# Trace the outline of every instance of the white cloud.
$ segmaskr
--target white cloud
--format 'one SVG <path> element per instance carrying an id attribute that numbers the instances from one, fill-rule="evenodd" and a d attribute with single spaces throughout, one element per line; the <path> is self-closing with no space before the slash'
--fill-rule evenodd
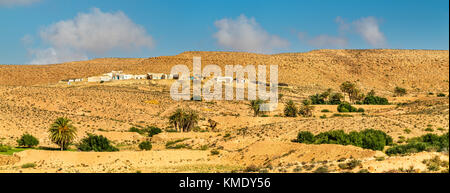
<path id="1" fill-rule="evenodd" d="M 382 47 L 386 45 L 386 39 L 383 33 L 380 31 L 377 18 L 372 17 L 367 17 L 354 21 L 353 23 L 356 29 L 356 32 L 361 35 L 366 42 L 375 47 Z"/>
<path id="2" fill-rule="evenodd" d="M 39 2 L 40 1 L 42 0 L 0 0 L 0 6 L 8 6 L 6 7 L 15 6 L 28 5 Z"/>
<path id="3" fill-rule="evenodd" d="M 30 64 L 52 64 L 64 62 L 88 60 L 88 58 L 84 53 L 80 53 L 70 49 L 56 49 L 52 47 L 45 49 L 30 49 L 28 50 L 34 57 Z"/>
<path id="4" fill-rule="evenodd" d="M 76 60 L 83 60 L 88 58 L 87 56 L 91 54 L 97 55 L 105 53 L 112 50 L 134 50 L 142 48 L 150 48 L 154 46 L 154 42 L 151 36 L 147 34 L 146 29 L 130 20 L 124 13 L 120 11 L 113 13 L 102 12 L 99 8 L 94 8 L 88 13 L 79 13 L 75 18 L 68 20 L 60 21 L 42 29 L 40 32 L 40 38 L 52 47 L 44 49 L 31 49 L 31 53 L 34 57 L 31 64 L 42 64 L 66 62 Z"/>
<path id="5" fill-rule="evenodd" d="M 227 48 L 239 51 L 245 51 L 261 53 L 269 53 L 278 48 L 284 48 L 289 46 L 289 42 L 275 35 L 271 35 L 266 31 L 256 22 L 254 18 L 248 18 L 244 15 L 240 15 L 236 20 L 230 19 L 222 19 L 215 22 L 215 26 L 218 28 L 218 32 L 213 35 L 217 40 L 218 44 L 226 48 Z"/>
<path id="6" fill-rule="evenodd" d="M 365 42 L 374 47 L 383 47 L 387 45 L 387 41 L 384 35 L 381 31 L 379 26 L 379 22 L 375 17 L 371 16 L 367 17 L 364 17 L 354 21 L 350 23 L 345 22 L 343 18 L 339 17 L 336 18 L 336 21 L 339 25 L 339 29 L 341 33 L 350 32 L 356 33 L 357 34 L 361 36 Z"/>
<path id="7" fill-rule="evenodd" d="M 325 47 L 323 48 L 330 47 L 336 47 L 334 48 L 341 47 L 345 47 L 348 43 L 347 39 L 342 37 L 334 37 L 326 35 L 320 35 L 318 36 L 313 38 L 308 41 L 308 45 L 309 44 L 315 47 Z"/>

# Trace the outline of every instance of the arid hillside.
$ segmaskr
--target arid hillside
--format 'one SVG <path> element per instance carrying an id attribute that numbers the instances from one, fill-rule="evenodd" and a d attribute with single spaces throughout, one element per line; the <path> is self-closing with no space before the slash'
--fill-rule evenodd
<path id="1" fill-rule="evenodd" d="M 47 65 L 0 65 L 0 85 L 37 85 L 57 83 L 61 79 L 93 76 L 115 70 L 122 70 L 126 73 L 143 74 L 150 72 L 160 72 L 169 73 L 172 66 L 179 64 L 185 64 L 192 68 L 192 57 L 197 56 L 202 57 L 202 65 L 215 64 L 222 66 L 227 65 L 245 65 L 274 64 L 279 65 L 279 81 L 307 89 L 319 89 L 332 88 L 337 89 L 340 83 L 347 80 L 358 82 L 363 90 L 375 89 L 385 94 L 390 94 L 395 86 L 401 86 L 412 92 L 448 92 L 449 86 L 449 52 L 445 50 L 381 50 L 319 50 L 303 53 L 289 53 L 269 55 L 235 52 L 185 52 L 175 56 L 165 56 L 142 59 L 110 58 L 97 59 L 86 61 Z"/>

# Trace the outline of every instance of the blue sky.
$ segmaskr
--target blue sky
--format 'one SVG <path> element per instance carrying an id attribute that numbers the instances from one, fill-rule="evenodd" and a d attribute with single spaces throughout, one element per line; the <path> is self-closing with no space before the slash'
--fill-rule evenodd
<path id="1" fill-rule="evenodd" d="M 387 1 L 381 0 L 319 0 L 311 1 L 289 0 L 210 0 L 76 0 L 0 0 L 0 64 L 39 64 L 88 59 L 99 57 L 148 57 L 166 55 L 175 55 L 184 51 L 200 50 L 205 51 L 244 51 L 260 53 L 303 52 L 322 48 L 357 49 L 384 48 L 399 49 L 430 49 L 449 50 L 449 0 L 391 0 Z"/>

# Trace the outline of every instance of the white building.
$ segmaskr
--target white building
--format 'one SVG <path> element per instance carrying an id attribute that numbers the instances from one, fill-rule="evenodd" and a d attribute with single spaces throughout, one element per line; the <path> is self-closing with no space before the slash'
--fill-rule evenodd
<path id="1" fill-rule="evenodd" d="M 99 82 L 103 81 L 104 82 L 108 82 L 112 80 L 113 79 L 109 76 L 96 76 L 92 77 L 88 77 L 88 82 Z"/>
<path id="2" fill-rule="evenodd" d="M 147 79 L 147 75 L 136 75 L 135 74 L 134 79 L 140 79 L 138 80 L 143 79 Z"/>
<path id="3" fill-rule="evenodd" d="M 233 78 L 231 77 L 222 77 L 220 76 L 213 79 L 217 80 L 215 81 L 217 82 L 232 83 L 233 82 Z"/>
<path id="4" fill-rule="evenodd" d="M 124 74 L 123 76 L 123 80 L 125 80 L 134 79 L 134 75 L 128 74 Z"/>

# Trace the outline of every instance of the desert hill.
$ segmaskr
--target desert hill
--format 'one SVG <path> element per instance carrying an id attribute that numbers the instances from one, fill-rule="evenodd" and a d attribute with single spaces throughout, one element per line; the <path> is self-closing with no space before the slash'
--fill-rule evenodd
<path id="1" fill-rule="evenodd" d="M 302 53 L 288 53 L 269 55 L 239 52 L 205 52 L 201 51 L 185 52 L 175 56 L 164 56 L 138 59 L 128 58 L 103 58 L 84 61 L 47 65 L 0 65 L 0 85 L 35 85 L 55 83 L 63 79 L 93 76 L 115 70 L 122 70 L 126 73 L 139 74 L 144 74 L 148 72 L 160 72 L 169 73 L 172 66 L 179 64 L 185 64 L 192 68 L 192 57 L 197 56 L 202 57 L 202 67 L 209 64 L 226 65 L 244 65 L 275 64 L 279 65 L 279 81 L 300 87 L 315 89 L 338 88 L 339 84 L 346 80 L 355 81 L 365 90 L 375 89 L 388 94 L 396 86 L 404 87 L 413 92 L 448 92 L 449 86 L 449 50 L 395 50 L 377 49 L 375 50 L 318 50 Z"/>

